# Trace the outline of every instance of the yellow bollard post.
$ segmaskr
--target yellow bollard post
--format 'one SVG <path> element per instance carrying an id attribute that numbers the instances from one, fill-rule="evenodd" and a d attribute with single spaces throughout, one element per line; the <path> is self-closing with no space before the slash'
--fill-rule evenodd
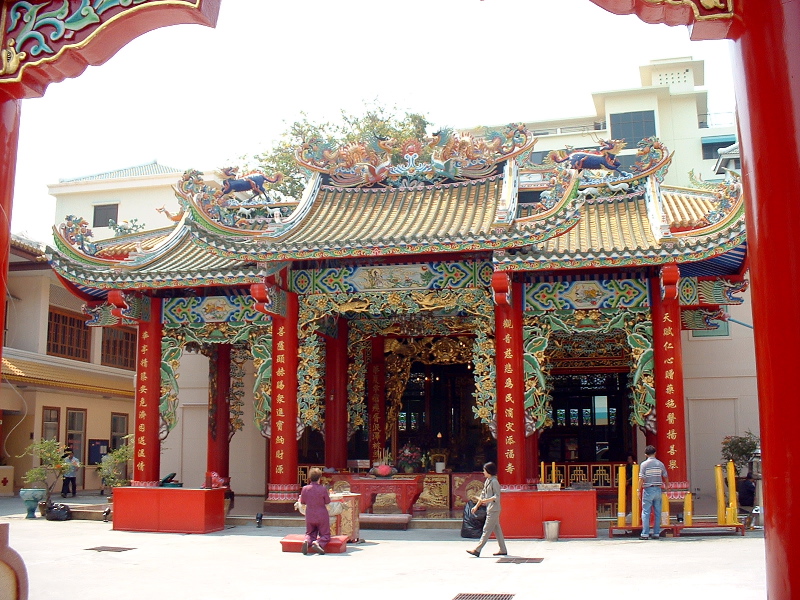
<path id="1" fill-rule="evenodd" d="M 618 508 L 617 521 L 618 527 L 624 527 L 625 525 L 626 491 L 626 465 L 620 465 L 618 472 Z"/>
<path id="2" fill-rule="evenodd" d="M 666 492 L 662 492 L 662 511 L 660 517 L 661 521 L 660 522 L 662 526 L 669 526 L 670 522 L 670 504 L 669 499 Z"/>
<path id="3" fill-rule="evenodd" d="M 632 527 L 636 528 L 641 525 L 641 502 L 639 492 L 640 485 L 639 476 L 639 471 L 640 467 L 638 464 L 634 464 L 632 468 L 632 496 L 631 500 L 632 514 Z"/>
<path id="4" fill-rule="evenodd" d="M 722 465 L 715 465 L 715 478 L 717 507 L 717 524 L 721 525 L 725 525 L 726 513 L 725 501 L 724 482 L 722 469 Z"/>
<path id="5" fill-rule="evenodd" d="M 687 526 L 693 526 L 693 497 L 691 492 L 687 492 L 684 498 L 684 524 Z"/>
<path id="6" fill-rule="evenodd" d="M 727 465 L 728 486 L 729 498 L 727 520 L 727 524 L 731 525 L 738 524 L 738 502 L 736 484 L 736 469 L 733 461 L 729 461 Z"/>

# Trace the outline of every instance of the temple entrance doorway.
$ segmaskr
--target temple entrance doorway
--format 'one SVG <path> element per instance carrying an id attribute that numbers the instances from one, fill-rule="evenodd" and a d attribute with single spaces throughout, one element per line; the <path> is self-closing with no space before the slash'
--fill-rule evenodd
<path id="1" fill-rule="evenodd" d="M 632 427 L 628 423 L 629 403 L 628 372 L 604 372 L 600 373 L 565 373 L 552 375 L 553 390 L 552 411 L 553 427 L 543 430 L 539 438 L 539 453 L 541 461 L 552 462 L 625 462 L 628 454 L 635 451 Z"/>
<path id="2" fill-rule="evenodd" d="M 397 424 L 398 446 L 409 443 L 419 447 L 424 453 L 445 454 L 447 468 L 458 472 L 480 471 L 484 462 L 496 460 L 497 445 L 487 425 L 481 423 L 473 414 L 475 379 L 470 363 L 442 365 L 414 363 L 402 400 L 402 407 L 399 412 Z"/>

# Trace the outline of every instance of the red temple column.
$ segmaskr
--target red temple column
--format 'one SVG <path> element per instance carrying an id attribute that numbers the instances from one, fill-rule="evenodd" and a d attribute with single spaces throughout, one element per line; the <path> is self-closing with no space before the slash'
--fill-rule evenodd
<path id="1" fill-rule="evenodd" d="M 0 293 L 2 298 L 6 299 L 7 289 L 7 278 L 10 250 L 10 223 L 11 219 L 20 122 L 21 101 L 11 98 L 0 92 L 0 275 Z M 0 304 L 0 323 L 5 323 L 6 304 L 4 300 Z M 0 343 L 0 357 L 2 357 L 2 343 Z"/>
<path id="2" fill-rule="evenodd" d="M 514 289 L 507 273 L 494 273 L 492 284 L 495 302 L 495 336 L 497 397 L 495 411 L 497 426 L 498 475 L 501 483 L 508 485 L 524 484 L 526 479 L 525 458 L 525 449 L 524 384 L 522 360 L 523 343 L 522 332 L 521 287 L 515 284 Z"/>
<path id="3" fill-rule="evenodd" d="M 686 457 L 685 412 L 683 377 L 680 310 L 677 285 L 680 275 L 677 265 L 669 264 L 662 267 L 660 279 L 652 279 L 651 284 L 651 295 L 656 401 L 656 446 L 659 458 L 667 468 L 670 484 L 688 490 L 688 478 Z"/>
<path id="4" fill-rule="evenodd" d="M 298 299 L 296 293 L 286 292 L 286 316 L 273 316 L 273 348 L 272 403 L 268 496 L 266 502 L 274 505 L 292 503 L 296 500 L 299 491 L 298 476 L 298 451 L 297 434 L 298 412 L 297 398 L 298 338 Z"/>
<path id="5" fill-rule="evenodd" d="M 229 398 L 230 388 L 231 344 L 217 344 L 215 349 L 214 360 L 209 361 L 209 369 L 214 372 L 209 374 L 214 377 L 216 382 L 215 390 L 213 390 L 214 397 L 210 399 L 211 404 L 210 408 L 207 452 L 207 471 L 213 471 L 223 478 L 229 478 L 229 446 L 230 412 Z"/>
<path id="6" fill-rule="evenodd" d="M 327 400 L 325 414 L 325 466 L 341 469 L 347 468 L 347 379 L 348 357 L 347 350 L 348 328 L 347 320 L 341 317 L 337 321 L 337 338 L 326 339 L 326 380 Z"/>
<path id="7" fill-rule="evenodd" d="M 372 337 L 371 359 L 367 378 L 368 392 L 369 434 L 370 461 L 371 465 L 380 459 L 386 443 L 386 422 L 384 340 L 383 336 Z"/>
<path id="8" fill-rule="evenodd" d="M 162 309 L 162 302 L 160 298 L 150 298 L 150 313 L 148 321 L 139 323 L 138 330 L 136 387 L 135 394 L 136 409 L 135 418 L 135 451 L 133 481 L 151 482 L 160 480 L 160 409 L 161 353 L 162 327 L 161 319 Z"/>
<path id="9" fill-rule="evenodd" d="M 800 457 L 800 445 L 796 444 L 797 426 L 792 416 L 794 407 L 800 402 L 800 390 L 794 377 L 800 358 L 797 336 L 800 331 L 800 313 L 791 308 L 791 300 L 800 294 L 800 264 L 796 237 L 800 228 L 800 208 L 796 196 L 800 183 L 800 40 L 796 28 L 800 20 L 800 0 L 740 0 L 736 9 L 744 24 L 742 33 L 734 42 L 733 58 L 746 213 L 760 413 L 767 581 L 768 597 L 772 600 L 787 600 L 800 597 L 800 514 L 796 507 L 800 501 L 800 481 L 794 476 Z"/>
<path id="10" fill-rule="evenodd" d="M 672 264 L 662 267 L 660 279 L 651 280 L 651 301 L 654 355 L 654 382 L 656 393 L 656 433 L 646 432 L 646 443 L 656 446 L 659 458 L 667 465 L 670 481 L 685 481 L 687 477 L 685 456 L 686 452 L 683 389 L 683 372 L 682 365 L 680 316 L 676 285 L 679 278 L 679 271 L 677 265 Z"/>

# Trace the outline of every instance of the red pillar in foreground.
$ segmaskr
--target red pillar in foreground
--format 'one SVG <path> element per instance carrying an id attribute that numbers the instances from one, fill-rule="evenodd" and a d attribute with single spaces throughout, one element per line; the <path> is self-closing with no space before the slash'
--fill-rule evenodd
<path id="1" fill-rule="evenodd" d="M 516 285 L 512 296 L 512 284 L 507 273 L 495 273 L 492 280 L 495 302 L 495 316 L 496 376 L 497 395 L 495 411 L 497 426 L 498 477 L 503 484 L 508 485 L 524 484 L 526 475 L 525 462 L 524 382 L 522 362 L 522 318 L 520 298 L 521 288 Z"/>
<path id="2" fill-rule="evenodd" d="M 297 398 L 298 338 L 298 299 L 296 294 L 286 291 L 286 315 L 281 317 L 273 316 L 273 348 L 272 407 L 270 449 L 270 462 L 267 503 L 280 504 L 294 502 L 299 492 L 298 477 L 298 455 L 297 432 L 298 411 Z"/>
<path id="3" fill-rule="evenodd" d="M 325 414 L 325 466 L 341 469 L 347 468 L 347 357 L 347 345 L 348 329 L 346 319 L 340 317 L 337 324 L 337 337 L 333 339 L 326 339 L 326 384 L 327 398 Z"/>
<path id="4" fill-rule="evenodd" d="M 229 398 L 230 388 L 231 344 L 216 344 L 215 360 L 209 361 L 209 368 L 215 370 L 216 385 L 215 396 L 212 400 L 213 404 L 209 417 L 207 456 L 207 471 L 213 471 L 223 478 L 229 478 L 229 446 L 230 412 Z"/>
<path id="5" fill-rule="evenodd" d="M 766 561 L 768 597 L 772 600 L 788 600 L 800 597 L 800 515 L 800 480 L 795 476 L 800 458 L 796 421 L 791 417 L 800 400 L 800 389 L 794 376 L 800 363 L 800 314 L 790 303 L 800 295 L 800 251 L 797 240 L 800 229 L 800 204 L 796 195 L 800 185 L 800 39 L 796 32 L 800 19 L 800 0 L 740 0 L 736 11 L 743 17 L 744 27 L 734 46 L 734 75 L 739 122 L 743 178 L 747 208 L 747 226 L 762 444 Z"/>
<path id="6" fill-rule="evenodd" d="M 654 352 L 654 367 L 656 398 L 656 417 L 657 429 L 656 440 L 657 456 L 666 466 L 671 485 L 688 490 L 688 481 L 686 444 L 685 409 L 681 344 L 681 324 L 677 285 L 680 275 L 678 267 L 672 263 L 662 267 L 660 279 L 651 280 L 651 297 Z"/>
<path id="7" fill-rule="evenodd" d="M 150 298 L 150 310 L 149 321 L 138 323 L 137 366 L 135 397 L 136 406 L 135 419 L 135 439 L 133 481 L 151 482 L 160 480 L 160 393 L 162 328 L 161 323 L 161 298 Z"/>
<path id="8" fill-rule="evenodd" d="M 8 97 L 0 92 L 0 275 L 0 296 L 3 300 L 0 304 L 0 324 L 5 323 L 5 300 L 7 292 L 7 278 L 10 249 L 10 225 L 12 210 L 14 184 L 19 134 L 21 101 Z M 3 343 L 0 343 L 0 359 L 2 356 Z M 3 334 L 0 330 L 0 342 Z"/>

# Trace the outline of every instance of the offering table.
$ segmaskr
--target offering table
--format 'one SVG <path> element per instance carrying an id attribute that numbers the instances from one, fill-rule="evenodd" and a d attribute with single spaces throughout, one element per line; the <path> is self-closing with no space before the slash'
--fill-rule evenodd
<path id="1" fill-rule="evenodd" d="M 377 495 L 381 493 L 392 493 L 396 495 L 398 505 L 403 513 L 412 514 L 412 507 L 423 491 L 424 475 L 395 476 L 388 478 L 361 477 L 355 474 L 341 473 L 330 476 L 333 482 L 345 480 L 349 484 L 351 492 L 355 494 L 360 494 L 360 502 L 359 509 L 361 513 L 369 513 Z"/>

